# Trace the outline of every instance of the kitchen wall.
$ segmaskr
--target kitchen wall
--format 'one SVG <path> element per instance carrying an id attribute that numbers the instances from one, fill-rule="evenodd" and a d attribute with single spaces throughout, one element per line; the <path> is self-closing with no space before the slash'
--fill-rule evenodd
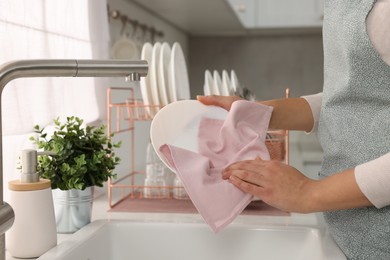
<path id="1" fill-rule="evenodd" d="M 189 65 L 191 88 L 191 94 L 194 98 L 197 94 L 203 94 L 204 73 L 205 69 L 222 71 L 224 69 L 230 70 L 234 68 L 242 86 L 246 87 L 253 91 L 258 99 L 262 100 L 283 97 L 285 88 L 288 87 L 291 89 L 291 96 L 298 96 L 307 94 L 320 92 L 322 88 L 323 76 L 323 58 L 322 39 L 321 32 L 316 33 L 302 34 L 272 34 L 241 36 L 211 37 L 190 37 L 189 42 Z"/>
<path id="2" fill-rule="evenodd" d="M 206 69 L 213 70 L 234 69 L 237 74 L 242 85 L 252 90 L 259 100 L 284 97 L 285 87 L 291 88 L 291 97 L 296 97 L 301 95 L 320 92 L 322 88 L 323 74 L 322 36 L 320 31 L 307 33 L 270 33 L 254 35 L 226 36 L 190 36 L 155 15 L 140 7 L 133 2 L 125 0 L 108 0 L 110 10 L 118 10 L 130 18 L 163 31 L 165 36 L 156 40 L 172 43 L 178 41 L 182 46 L 187 59 L 192 98 L 203 93 L 204 72 Z M 308 137 L 303 133 L 291 132 L 291 164 L 295 167 L 312 177 L 316 177 L 322 154 L 315 135 Z M 149 140 L 149 132 L 150 122 L 138 122 L 135 127 L 135 170 L 144 170 L 145 164 L 146 146 Z M 118 170 L 118 174 L 127 173 L 130 166 L 130 133 L 121 133 L 114 137 L 125 141 L 122 147 L 117 153 L 123 160 Z M 110 19 L 110 31 L 112 43 L 120 37 L 121 21 Z M 136 94 L 139 98 L 139 83 L 127 83 L 120 79 L 110 81 L 111 86 L 132 86 L 136 90 Z M 123 93 L 119 93 L 114 99 L 123 99 Z M 305 156 L 303 151 L 307 151 Z"/>
<path id="3" fill-rule="evenodd" d="M 285 33 L 264 34 L 245 36 L 189 37 L 189 72 L 192 98 L 203 93 L 204 75 L 204 70 L 235 70 L 241 84 L 254 92 L 258 100 L 264 100 L 284 97 L 286 87 L 290 88 L 291 97 L 297 97 L 322 91 L 323 77 L 323 52 L 321 32 L 301 33 L 289 34 Z M 311 178 L 317 179 L 322 159 L 322 149 L 315 134 L 310 135 L 300 132 L 290 131 L 290 164 Z"/>
<path id="4" fill-rule="evenodd" d="M 187 52 L 188 38 L 186 34 L 170 24 L 163 20 L 158 17 L 152 13 L 139 6 L 135 3 L 130 1 L 124 0 L 107 0 L 108 5 L 110 10 L 119 10 L 120 13 L 128 16 L 129 19 L 136 20 L 143 24 L 153 27 L 160 31 L 164 33 L 164 37 L 157 37 L 156 40 L 159 41 L 165 41 L 171 43 L 171 44 L 176 41 L 180 43 L 183 49 L 183 51 Z M 121 22 L 118 20 L 110 19 L 110 31 L 112 43 L 121 37 L 120 33 L 122 26 Z M 126 32 L 132 33 L 132 29 L 130 25 L 127 25 Z M 147 35 L 146 40 L 150 40 L 149 35 Z M 138 38 L 140 35 L 138 33 Z"/>
<path id="5" fill-rule="evenodd" d="M 150 27 L 152 26 L 158 30 L 163 32 L 165 36 L 154 38 L 158 41 L 165 41 L 171 44 L 176 41 L 180 43 L 185 53 L 187 53 L 188 43 L 188 36 L 173 26 L 132 2 L 125 0 L 108 0 L 107 2 L 110 10 L 118 10 L 122 15 L 127 15 L 129 19 L 136 20 L 140 23 L 145 24 Z M 149 141 L 149 135 L 150 121 L 144 122 L 137 122 L 135 126 L 135 143 L 134 141 L 135 170 L 144 170 L 145 166 L 146 148 Z M 129 172 L 131 165 L 131 146 L 131 136 L 129 132 L 115 134 L 114 139 L 123 141 L 123 144 L 121 148 L 117 150 L 117 155 L 119 155 L 122 160 L 121 164 L 117 167 L 116 171 L 120 176 Z M 136 98 L 141 98 L 140 91 L 139 82 L 126 82 L 122 79 L 110 79 L 109 86 L 116 87 L 127 87 L 131 86 L 135 91 Z M 109 25 L 111 40 L 111 44 L 114 44 L 116 40 L 120 39 L 121 35 L 122 24 L 119 20 L 111 19 L 109 21 Z M 124 91 L 118 91 L 113 96 L 113 102 L 125 102 L 128 92 Z M 140 40 L 141 44 L 140 52 L 142 47 L 143 41 L 150 41 L 150 34 L 144 39 Z M 131 35 L 132 29 L 130 25 L 127 25 L 126 31 Z M 141 38 L 142 34 L 139 31 L 136 35 L 136 41 Z"/>
<path id="6" fill-rule="evenodd" d="M 225 36 L 189 36 L 184 32 L 133 2 L 126 0 L 108 0 L 109 10 L 119 10 L 121 14 L 125 14 L 131 19 L 135 19 L 142 23 L 152 26 L 165 33 L 163 38 L 156 37 L 156 41 L 166 41 L 171 44 L 176 41 L 180 43 L 187 58 L 192 97 L 203 93 L 204 71 L 207 69 L 211 70 L 234 69 L 238 76 L 241 84 L 254 92 L 259 99 L 277 98 L 283 96 L 285 87 L 290 87 L 292 96 L 298 96 L 313 93 L 320 92 L 322 88 L 323 76 L 323 61 L 322 36 L 320 30 L 304 33 L 290 33 L 286 30 L 282 33 L 267 33 L 255 35 Z M 122 26 L 119 20 L 110 19 L 110 31 L 112 44 L 121 37 L 120 32 Z M 131 33 L 132 29 L 129 25 L 126 31 Z M 146 37 L 147 41 L 151 39 Z"/>

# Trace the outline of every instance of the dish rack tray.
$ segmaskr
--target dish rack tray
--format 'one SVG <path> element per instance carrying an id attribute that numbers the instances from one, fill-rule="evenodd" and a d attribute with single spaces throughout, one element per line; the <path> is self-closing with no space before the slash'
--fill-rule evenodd
<path id="1" fill-rule="evenodd" d="M 182 189 L 182 187 L 170 186 L 159 187 L 155 186 L 151 187 L 143 185 L 143 181 L 146 173 L 135 169 L 135 123 L 138 121 L 151 121 L 153 118 L 152 114 L 155 114 L 163 106 L 155 105 L 145 105 L 143 101 L 135 98 L 134 88 L 112 87 L 107 88 L 107 135 L 110 137 L 119 133 L 128 133 L 130 136 L 130 147 L 122 147 L 122 149 L 130 149 L 130 158 L 122 158 L 130 161 L 130 172 L 117 179 L 108 179 L 108 197 L 110 209 L 114 207 L 126 199 L 143 199 L 143 188 L 156 189 L 168 191 L 161 195 L 161 198 L 168 199 L 173 199 L 172 195 L 175 189 Z M 266 145 L 270 154 L 271 159 L 285 162 L 287 165 L 289 162 L 289 133 L 285 130 L 271 130 L 267 132 Z M 120 101 L 114 100 L 113 95 L 120 93 L 120 97 Z M 285 97 L 289 98 L 289 90 L 287 87 Z"/>

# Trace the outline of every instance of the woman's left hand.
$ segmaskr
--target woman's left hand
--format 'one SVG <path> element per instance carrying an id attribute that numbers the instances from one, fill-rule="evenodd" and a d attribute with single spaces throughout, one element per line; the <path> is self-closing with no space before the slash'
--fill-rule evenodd
<path id="1" fill-rule="evenodd" d="M 223 178 L 228 179 L 233 184 L 243 191 L 251 194 L 259 198 L 268 204 L 282 210 L 293 212 L 298 212 L 305 213 L 310 212 L 310 207 L 307 203 L 310 199 L 310 190 L 316 181 L 308 178 L 296 169 L 278 161 L 266 161 L 258 158 L 254 160 L 243 161 L 234 163 L 226 168 L 223 172 Z"/>

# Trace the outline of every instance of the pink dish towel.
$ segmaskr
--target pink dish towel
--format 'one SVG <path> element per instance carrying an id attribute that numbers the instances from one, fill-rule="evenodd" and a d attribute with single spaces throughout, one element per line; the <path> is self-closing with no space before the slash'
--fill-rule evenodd
<path id="1" fill-rule="evenodd" d="M 167 144 L 161 146 L 160 151 L 166 158 L 171 167 L 175 169 L 193 203 L 205 221 L 212 229 L 216 233 L 232 222 L 252 200 L 253 196 L 243 192 L 226 180 L 222 179 L 222 170 L 232 163 L 243 160 L 254 160 L 257 156 L 264 160 L 270 160 L 268 151 L 265 144 L 265 140 L 272 111 L 272 107 L 244 100 L 240 100 L 233 103 L 230 111 L 225 120 L 202 118 L 198 129 L 198 154 L 187 150 Z"/>

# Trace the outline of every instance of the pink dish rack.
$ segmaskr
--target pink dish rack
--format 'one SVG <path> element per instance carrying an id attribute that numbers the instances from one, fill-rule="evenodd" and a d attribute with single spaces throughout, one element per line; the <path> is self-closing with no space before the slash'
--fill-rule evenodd
<path id="1" fill-rule="evenodd" d="M 130 147 L 122 147 L 121 149 L 130 149 L 130 158 L 126 158 L 130 161 L 130 172 L 117 179 L 108 179 L 108 193 L 109 207 L 112 208 L 127 199 L 148 199 L 143 197 L 143 188 L 156 188 L 169 190 L 169 196 L 163 195 L 160 197 L 163 199 L 173 199 L 172 193 L 173 189 L 177 189 L 178 187 L 169 186 L 159 187 L 154 186 L 152 187 L 144 186 L 143 183 L 145 172 L 141 171 L 135 170 L 135 123 L 138 121 L 150 121 L 154 118 L 147 112 L 152 110 L 156 112 L 163 106 L 155 105 L 145 105 L 143 101 L 135 98 L 135 93 L 133 88 L 115 87 L 111 87 L 107 89 L 107 134 L 110 138 L 111 134 L 128 133 L 130 138 Z M 267 135 L 266 144 L 272 159 L 282 161 L 287 164 L 289 163 L 289 134 L 287 130 L 270 130 Z M 113 95 L 114 92 L 127 94 L 121 96 L 121 101 L 113 101 Z M 289 89 L 286 88 L 285 98 L 289 98 Z"/>

